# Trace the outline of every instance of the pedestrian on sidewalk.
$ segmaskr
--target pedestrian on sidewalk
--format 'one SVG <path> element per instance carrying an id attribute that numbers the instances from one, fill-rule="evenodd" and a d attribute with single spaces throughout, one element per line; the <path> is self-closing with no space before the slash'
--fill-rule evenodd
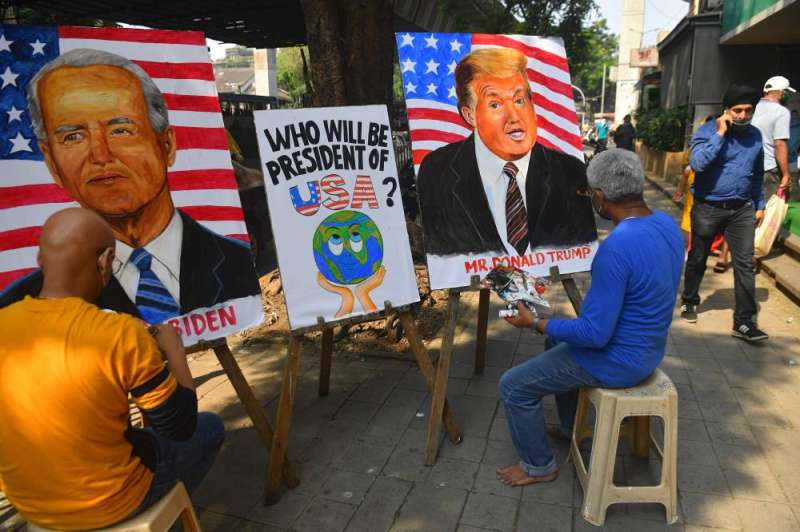
<path id="1" fill-rule="evenodd" d="M 577 319 L 545 319 L 537 317 L 523 305 L 518 305 L 518 316 L 505 319 L 512 325 L 547 335 L 546 351 L 505 372 L 500 380 L 499 391 L 505 408 L 512 440 L 521 461 L 496 470 L 498 478 L 507 485 L 518 486 L 554 480 L 558 475 L 558 465 L 548 442 L 547 436 L 566 440 L 572 432 L 579 389 L 583 387 L 629 387 L 637 385 L 654 371 L 663 358 L 679 285 L 683 258 L 683 243 L 680 231 L 670 215 L 649 209 L 643 198 L 644 174 L 638 155 L 626 150 L 612 149 L 595 156 L 587 170 L 592 203 L 598 215 L 614 222 L 615 228 L 600 246 L 592 264 L 592 282 Z M 555 393 L 561 427 L 546 431 L 541 399 Z"/>
<path id="2" fill-rule="evenodd" d="M 758 96 L 757 91 L 749 87 L 733 85 L 727 90 L 723 98 L 724 112 L 719 118 L 700 127 L 691 140 L 690 166 L 696 171 L 694 192 L 695 202 L 691 212 L 692 241 L 686 262 L 682 297 L 681 318 L 691 324 L 697 321 L 697 306 L 700 302 L 699 292 L 712 242 L 717 233 L 722 232 L 731 251 L 734 274 L 735 305 L 732 335 L 748 341 L 760 341 L 768 337 L 756 324 L 755 276 L 753 259 L 755 226 L 764 216 L 763 167 L 764 158 L 760 131 L 750 124 Z"/>
<path id="3" fill-rule="evenodd" d="M 678 202 L 684 200 L 680 226 L 682 230 L 686 232 L 688 236 L 688 247 L 687 251 L 691 249 L 691 211 L 693 204 L 693 189 L 695 177 L 695 173 L 689 164 L 689 158 L 692 150 L 687 150 L 684 154 L 682 164 L 684 168 L 681 179 L 673 196 L 673 201 Z M 727 269 L 729 265 L 728 260 L 729 251 L 722 234 L 718 234 L 713 241 L 710 252 L 719 254 L 719 259 L 714 268 L 715 273 L 724 273 Z M 707 123 L 715 119 L 714 115 L 709 115 L 703 120 L 703 124 Z"/>
<path id="4" fill-rule="evenodd" d="M 596 142 L 595 154 L 599 153 L 607 149 L 608 134 L 609 132 L 610 126 L 606 118 L 602 117 L 595 122 Z"/>
<path id="5" fill-rule="evenodd" d="M 70 208 L 51 215 L 42 228 L 37 259 L 43 273 L 43 285 L 37 297 L 28 296 L 0 311 L 0 488 L 14 507 L 32 523 L 54 530 L 86 530 L 103 529 L 140 513 L 162 498 L 180 479 L 191 493 L 208 471 L 224 439 L 224 427 L 218 415 L 198 412 L 195 388 L 180 337 L 171 325 L 150 326 L 128 315 L 101 310 L 92 303 L 111 279 L 115 257 L 115 240 L 110 226 L 97 214 L 87 209 Z M 150 429 L 132 429 L 129 420 L 129 394 L 150 423 Z"/>
<path id="6" fill-rule="evenodd" d="M 615 131 L 613 135 L 615 144 L 617 148 L 624 149 L 631 151 L 635 151 L 634 143 L 636 136 L 636 132 L 634 127 L 631 123 L 631 115 L 629 114 L 624 116 L 623 122 Z"/>
<path id="7" fill-rule="evenodd" d="M 782 197 L 787 198 L 791 184 L 791 178 L 789 168 L 789 145 L 791 116 L 789 110 L 783 105 L 788 99 L 790 93 L 796 92 L 790 85 L 788 79 L 782 76 L 774 76 L 767 80 L 763 89 L 764 95 L 756 106 L 751 123 L 759 129 L 762 135 L 764 154 L 764 195 L 767 200 L 773 195 L 777 193 Z"/>

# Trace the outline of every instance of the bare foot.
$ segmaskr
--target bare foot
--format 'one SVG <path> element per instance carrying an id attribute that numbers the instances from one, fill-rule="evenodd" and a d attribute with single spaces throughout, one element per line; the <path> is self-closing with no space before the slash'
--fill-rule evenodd
<path id="1" fill-rule="evenodd" d="M 498 479 L 504 484 L 514 487 L 518 487 L 537 483 L 554 481 L 558 476 L 558 469 L 551 474 L 540 476 L 531 476 L 526 473 L 519 464 L 515 464 L 502 468 L 498 468 L 496 471 Z"/>

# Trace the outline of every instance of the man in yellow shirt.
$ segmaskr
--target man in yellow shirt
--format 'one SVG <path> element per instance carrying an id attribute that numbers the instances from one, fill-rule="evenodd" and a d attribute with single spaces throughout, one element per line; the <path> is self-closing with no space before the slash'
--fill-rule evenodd
<path id="1" fill-rule="evenodd" d="M 63 530 L 95 529 L 108 526 L 137 514 L 156 502 L 180 479 L 191 492 L 208 471 L 224 438 L 224 428 L 218 415 L 197 412 L 196 393 L 179 336 L 168 324 L 152 328 L 130 316 L 101 310 L 87 301 L 95 300 L 112 276 L 115 242 L 110 226 L 92 211 L 72 207 L 51 216 L 42 228 L 38 260 L 45 279 L 39 297 L 29 297 L 0 310 L 0 490 L 26 519 L 41 526 Z M 152 427 L 144 430 L 131 429 L 127 395 L 131 395 Z"/>

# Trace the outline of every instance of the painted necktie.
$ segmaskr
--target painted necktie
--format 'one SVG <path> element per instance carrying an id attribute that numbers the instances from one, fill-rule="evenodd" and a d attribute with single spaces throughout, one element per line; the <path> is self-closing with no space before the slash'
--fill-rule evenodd
<path id="1" fill-rule="evenodd" d="M 506 196 L 506 210 L 507 240 L 515 249 L 519 255 L 524 255 L 527 250 L 529 242 L 528 237 L 527 214 L 521 193 L 516 178 L 518 169 L 514 163 L 509 162 L 504 165 L 503 172 L 508 179 L 508 184 Z"/>
<path id="2" fill-rule="evenodd" d="M 129 260 L 138 268 L 140 274 L 135 303 L 143 319 L 150 324 L 156 324 L 161 323 L 170 318 L 178 315 L 180 308 L 176 301 L 151 269 L 152 255 L 142 247 L 133 250 Z"/>

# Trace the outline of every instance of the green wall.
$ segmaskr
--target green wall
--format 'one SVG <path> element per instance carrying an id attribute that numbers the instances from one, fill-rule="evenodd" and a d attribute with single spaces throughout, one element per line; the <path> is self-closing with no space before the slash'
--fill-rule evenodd
<path id="1" fill-rule="evenodd" d="M 743 23 L 746 22 L 762 11 L 780 2 L 780 0 L 725 0 L 723 8 L 722 27 L 722 33 L 723 35 Z"/>

